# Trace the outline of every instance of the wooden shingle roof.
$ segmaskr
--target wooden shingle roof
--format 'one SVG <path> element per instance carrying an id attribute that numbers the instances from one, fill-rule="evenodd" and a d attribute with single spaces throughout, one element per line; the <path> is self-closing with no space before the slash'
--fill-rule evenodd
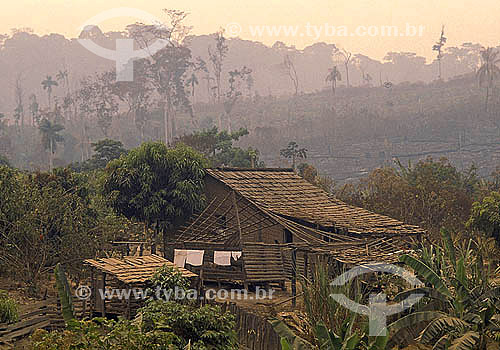
<path id="1" fill-rule="evenodd" d="M 426 232 L 417 226 L 405 224 L 401 221 L 360 208 L 348 205 L 330 195 L 326 192 L 303 179 L 290 169 L 252 169 L 219 168 L 207 170 L 208 175 L 222 182 L 241 195 L 267 211 L 286 218 L 290 218 L 324 228 L 335 228 L 355 234 L 421 234 Z"/>
<path id="2" fill-rule="evenodd" d="M 111 258 L 93 259 L 88 259 L 83 262 L 103 272 L 112 275 L 125 284 L 130 284 L 143 283 L 150 279 L 159 268 L 165 265 L 173 267 L 179 270 L 185 278 L 189 278 L 196 277 L 197 275 L 186 269 L 175 266 L 173 263 L 157 255 L 148 255 L 150 256 L 130 257 L 125 257 L 122 259 Z"/>

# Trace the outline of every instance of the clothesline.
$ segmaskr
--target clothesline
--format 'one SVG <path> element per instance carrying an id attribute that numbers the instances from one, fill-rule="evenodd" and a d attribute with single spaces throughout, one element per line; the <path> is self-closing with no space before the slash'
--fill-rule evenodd
<path id="1" fill-rule="evenodd" d="M 190 250 L 174 249 L 174 263 L 176 266 L 184 268 L 185 264 L 188 264 L 194 266 L 200 266 L 203 264 L 204 250 Z M 214 251 L 214 264 L 222 266 L 231 266 L 231 258 L 237 260 L 241 257 L 242 253 L 241 251 Z"/>

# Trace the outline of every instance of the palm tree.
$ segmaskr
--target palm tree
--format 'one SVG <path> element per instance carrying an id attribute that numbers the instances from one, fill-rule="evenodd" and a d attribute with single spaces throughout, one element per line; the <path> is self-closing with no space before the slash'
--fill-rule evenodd
<path id="1" fill-rule="evenodd" d="M 333 53 L 335 57 L 336 56 L 341 58 L 345 67 L 346 73 L 346 83 L 347 87 L 350 87 L 349 72 L 349 65 L 352 59 L 352 53 L 346 50 L 347 49 L 342 49 L 336 48 Z"/>
<path id="2" fill-rule="evenodd" d="M 57 74 L 56 76 L 56 80 L 62 82 L 65 87 L 69 87 L 69 75 L 67 70 L 60 70 Z"/>
<path id="3" fill-rule="evenodd" d="M 337 81 L 341 81 L 341 74 L 339 70 L 338 71 L 337 66 L 335 66 L 331 69 L 329 69 L 329 73 L 327 75 L 325 79 L 326 82 L 331 84 L 332 90 L 332 92 L 335 96 L 336 85 Z"/>
<path id="4" fill-rule="evenodd" d="M 500 57 L 498 57 L 498 51 L 495 51 L 493 48 L 489 47 L 481 51 L 481 56 L 482 64 L 477 73 L 478 80 L 480 86 L 485 86 L 486 88 L 485 111 L 488 112 L 488 104 L 489 100 L 490 90 L 494 85 L 494 81 L 500 74 L 500 68 L 497 66 L 500 62 Z"/>
<path id="5" fill-rule="evenodd" d="M 195 92 L 195 88 L 199 83 L 199 82 L 196 75 L 193 73 L 190 75 L 192 76 L 187 79 L 186 84 L 190 86 L 191 88 L 192 103 L 194 102 Z"/>
<path id="6" fill-rule="evenodd" d="M 46 90 L 48 95 L 48 99 L 49 109 L 51 108 L 51 102 L 52 90 L 53 86 L 58 86 L 58 85 L 57 81 L 53 80 L 51 76 L 47 76 L 45 80 L 43 80 L 41 84 L 42 84 L 44 90 Z"/>
<path id="7" fill-rule="evenodd" d="M 57 143 L 61 142 L 64 140 L 63 136 L 58 133 L 64 129 L 62 125 L 56 123 L 52 123 L 52 122 L 45 118 L 40 122 L 39 129 L 42 135 L 42 144 L 45 150 L 49 150 L 49 169 L 52 170 L 53 168 L 53 157 L 57 149 Z"/>

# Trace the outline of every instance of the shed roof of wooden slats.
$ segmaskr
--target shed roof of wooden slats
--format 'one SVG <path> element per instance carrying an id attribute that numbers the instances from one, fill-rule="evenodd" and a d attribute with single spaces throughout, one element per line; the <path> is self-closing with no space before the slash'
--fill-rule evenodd
<path id="1" fill-rule="evenodd" d="M 391 234 L 406 235 L 426 233 L 423 229 L 417 226 L 405 224 L 401 221 L 360 208 L 348 205 L 308 182 L 299 176 L 291 169 L 251 169 L 229 168 L 207 169 L 208 175 L 222 182 L 241 195 L 250 200 L 258 206 L 267 211 L 286 218 L 290 218 L 324 228 L 335 228 L 355 234 L 377 234 L 386 235 Z"/>
<path id="2" fill-rule="evenodd" d="M 186 269 L 175 266 L 173 263 L 157 255 L 147 255 L 149 256 L 131 257 L 125 257 L 121 259 L 112 258 L 92 259 L 85 260 L 84 263 L 93 267 L 104 273 L 110 274 L 115 277 L 120 281 L 126 284 L 132 284 L 143 283 L 150 279 L 159 268 L 165 265 L 173 267 L 179 270 L 185 278 L 192 278 L 197 276 L 196 274 Z"/>

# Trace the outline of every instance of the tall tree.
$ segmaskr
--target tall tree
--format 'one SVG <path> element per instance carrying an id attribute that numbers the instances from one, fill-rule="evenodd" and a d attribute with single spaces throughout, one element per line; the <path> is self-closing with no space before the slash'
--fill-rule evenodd
<path id="1" fill-rule="evenodd" d="M 224 60 L 227 55 L 228 51 L 228 46 L 225 39 L 224 35 L 224 31 L 225 30 L 221 29 L 214 34 L 216 43 L 215 50 L 212 50 L 210 46 L 208 48 L 209 59 L 212 65 L 212 68 L 214 72 L 216 85 L 213 92 L 216 92 L 216 100 L 219 105 L 221 102 L 222 92 L 221 79 Z M 222 119 L 222 112 L 218 114 L 218 126 L 219 130 L 223 130 Z"/>
<path id="2" fill-rule="evenodd" d="M 343 61 L 346 73 L 346 81 L 347 87 L 350 87 L 349 72 L 349 65 L 351 61 L 352 57 L 352 53 L 346 50 L 347 49 L 342 49 L 336 48 L 333 53 L 335 55 L 339 56 Z"/>
<path id="3" fill-rule="evenodd" d="M 53 168 L 53 158 L 55 153 L 57 149 L 57 144 L 64 141 L 64 137 L 58 133 L 64 129 L 62 125 L 52 122 L 45 118 L 40 122 L 39 129 L 42 135 L 42 144 L 45 150 L 49 150 L 49 169 L 52 170 Z"/>
<path id="4" fill-rule="evenodd" d="M 288 76 L 292 82 L 294 89 L 294 95 L 296 96 L 298 95 L 299 81 L 298 75 L 294 65 L 293 61 L 290 56 L 290 55 L 286 54 L 284 58 L 283 64 L 286 70 L 286 72 Z"/>
<path id="5" fill-rule="evenodd" d="M 298 144 L 293 141 L 288 144 L 287 148 L 281 149 L 280 151 L 280 155 L 288 159 L 292 159 L 292 166 L 294 170 L 296 165 L 296 160 L 297 158 L 301 158 L 303 159 L 307 158 L 307 149 L 305 148 L 299 148 Z"/>
<path id="6" fill-rule="evenodd" d="M 129 218 L 133 218 L 144 222 L 145 234 L 153 224 L 155 228 L 155 234 L 152 238 L 152 253 L 156 253 L 156 242 L 159 231 L 163 228 L 164 248 L 164 254 L 166 254 L 166 249 L 168 229 L 177 225 L 194 211 L 202 208 L 204 200 L 203 192 L 204 184 L 204 168 L 206 161 L 201 155 L 187 146 L 181 145 L 169 149 L 166 145 L 159 142 L 150 142 L 143 144 L 138 148 L 132 150 L 125 156 L 110 162 L 106 169 L 103 191 L 107 195 L 111 197 L 111 205 L 119 212 Z"/>
<path id="7" fill-rule="evenodd" d="M 66 88 L 66 94 L 64 97 L 63 102 L 63 106 L 62 106 L 65 112 L 65 119 L 71 119 L 71 113 L 75 106 L 74 105 L 74 100 L 72 96 L 70 84 L 69 79 L 69 73 L 67 69 L 63 69 L 65 70 L 59 70 L 59 71 L 56 76 L 56 80 L 60 83 L 62 84 L 62 86 Z"/>
<path id="8" fill-rule="evenodd" d="M 438 70 L 439 68 L 438 75 L 438 79 L 441 80 L 442 78 L 442 69 L 441 65 L 442 55 L 442 48 L 445 44 L 447 40 L 447 39 L 444 35 L 444 26 L 442 26 L 442 29 L 441 34 L 439 39 L 433 46 L 433 51 L 437 51 L 438 53 L 437 57 L 438 63 Z"/>
<path id="9" fill-rule="evenodd" d="M 329 69 L 329 71 L 325 79 L 326 82 L 331 84 L 331 87 L 333 95 L 335 95 L 336 85 L 337 85 L 337 81 L 341 81 L 341 74 L 339 70 L 338 71 L 337 66 L 332 67 L 334 68 Z"/>
<path id="10" fill-rule="evenodd" d="M 151 82 L 161 98 L 160 105 L 162 111 L 164 126 L 164 134 L 165 144 L 169 145 L 175 135 L 175 115 L 176 109 L 181 109 L 188 110 L 190 104 L 187 96 L 185 80 L 187 71 L 193 64 L 191 60 L 191 50 L 185 46 L 184 40 L 192 28 L 184 25 L 184 21 L 188 14 L 182 11 L 166 9 L 164 11 L 168 18 L 168 23 L 160 26 L 156 25 L 132 25 L 127 27 L 130 34 L 142 48 L 147 49 L 150 42 L 160 39 L 169 42 L 164 48 L 153 54 L 148 58 L 151 62 L 149 76 Z"/>
<path id="11" fill-rule="evenodd" d="M 490 94 L 490 89 L 493 89 L 494 85 L 494 81 L 500 76 L 500 69 L 497 64 L 500 64 L 500 57 L 498 57 L 498 51 L 497 51 L 490 47 L 481 51 L 481 57 L 482 63 L 477 73 L 477 76 L 479 81 L 479 85 L 486 87 L 485 111 L 488 112 L 488 106 Z"/>
<path id="12" fill-rule="evenodd" d="M 16 121 L 16 124 L 20 125 L 22 129 L 24 126 L 24 99 L 25 95 L 24 94 L 24 90 L 22 86 L 22 79 L 21 75 L 18 75 L 15 86 L 15 99 L 16 107 L 14 112 L 14 116 Z"/>
<path id="13" fill-rule="evenodd" d="M 111 126 L 113 118 L 118 115 L 118 104 L 115 93 L 115 72 L 105 72 L 92 77 L 88 77 L 81 81 L 81 88 L 78 92 L 79 98 L 79 106 L 82 118 L 84 117 L 94 119 L 106 139 L 109 135 L 109 130 Z"/>
<path id="14" fill-rule="evenodd" d="M 145 136 L 145 131 L 148 121 L 148 116 L 153 108 L 154 96 L 153 98 L 154 89 L 148 77 L 150 66 L 149 60 L 139 60 L 134 63 L 134 81 L 127 81 L 117 82 L 114 85 L 114 92 L 120 100 L 126 103 L 128 108 L 127 112 L 127 116 L 131 114 L 133 115 L 134 124 L 140 133 L 140 142 L 143 143 Z"/>
<path id="15" fill-rule="evenodd" d="M 34 126 L 39 123 L 40 119 L 39 102 L 38 104 L 37 98 L 35 94 L 32 94 L 29 98 L 30 103 L 29 105 L 29 109 L 31 117 L 31 125 Z"/>
<path id="16" fill-rule="evenodd" d="M 224 110 L 227 120 L 228 125 L 227 129 L 230 134 L 231 132 L 231 113 L 238 99 L 242 94 L 241 89 L 241 85 L 251 74 L 252 70 L 245 66 L 239 70 L 234 70 L 229 72 L 229 78 L 228 82 L 229 84 L 229 88 L 225 95 L 224 106 Z"/>
<path id="17" fill-rule="evenodd" d="M 47 91 L 48 99 L 48 105 L 49 109 L 51 109 L 52 95 L 53 87 L 58 85 L 57 81 L 53 80 L 52 77 L 53 76 L 47 76 L 45 80 L 43 80 L 41 84 L 42 84 L 43 89 Z"/>
<path id="18" fill-rule="evenodd" d="M 222 69 L 225 57 L 227 56 L 228 50 L 228 46 L 225 39 L 224 35 L 224 31 L 225 30 L 221 29 L 214 34 L 216 44 L 214 52 L 209 45 L 208 49 L 209 59 L 212 65 L 214 72 L 216 82 L 217 94 L 217 102 L 220 103 L 221 101 L 221 89 L 222 91 L 221 83 Z M 221 129 L 221 125 L 219 125 L 219 129 Z"/>

